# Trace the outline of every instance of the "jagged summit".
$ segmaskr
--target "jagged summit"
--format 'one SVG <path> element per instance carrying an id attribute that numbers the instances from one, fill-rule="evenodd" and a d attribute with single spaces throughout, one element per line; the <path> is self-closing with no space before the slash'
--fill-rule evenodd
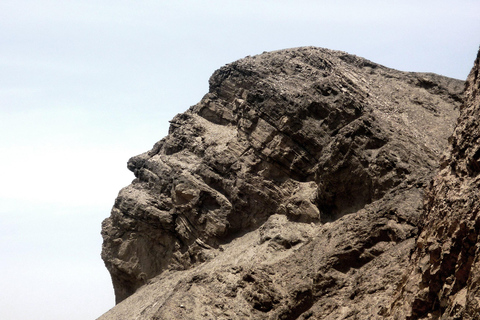
<path id="1" fill-rule="evenodd" d="M 111 274 L 118 305 L 100 319 L 136 318 L 143 319 L 291 319 L 312 317 L 322 319 L 375 318 L 384 313 L 405 268 L 417 234 L 424 190 L 438 166 L 438 160 L 447 148 L 447 139 L 452 133 L 461 99 L 464 82 L 432 74 L 400 72 L 343 52 L 311 47 L 271 52 L 238 60 L 219 69 L 211 76 L 209 91 L 200 102 L 172 120 L 168 136 L 156 143 L 152 150 L 130 159 L 127 165 L 137 178 L 119 193 L 111 214 L 102 225 L 103 246 L 102 257 Z"/>

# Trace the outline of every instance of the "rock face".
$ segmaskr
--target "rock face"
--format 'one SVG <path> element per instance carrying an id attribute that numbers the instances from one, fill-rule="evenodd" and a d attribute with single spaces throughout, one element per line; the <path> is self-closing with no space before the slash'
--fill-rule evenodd
<path id="1" fill-rule="evenodd" d="M 343 52 L 309 47 L 267 53 L 242 59 L 221 68 L 211 76 L 209 91 L 198 104 L 172 119 L 169 135 L 157 143 L 150 151 L 130 159 L 127 165 L 137 178 L 119 193 L 110 216 L 102 225 L 103 244 L 102 257 L 111 274 L 118 305 L 99 319 L 379 319 L 393 311 L 387 308 L 409 262 L 410 253 L 414 249 L 423 203 L 423 194 L 438 166 L 438 160 L 447 148 L 447 138 L 452 134 L 464 82 L 432 74 L 400 72 Z M 455 170 L 474 170 L 476 161 Z M 469 234 L 473 222 L 462 229 Z M 467 158 L 476 160 L 477 150 Z M 458 149 L 463 150 L 458 139 Z"/>
<path id="2" fill-rule="evenodd" d="M 480 50 L 465 87 L 465 99 L 455 131 L 451 139 L 450 155 L 442 163 L 442 169 L 432 182 L 425 199 L 425 213 L 422 219 L 422 229 L 408 270 L 403 279 L 396 299 L 390 312 L 393 319 L 480 319 L 480 248 L 478 243 L 480 230 L 480 126 L 478 121 L 480 113 Z"/>

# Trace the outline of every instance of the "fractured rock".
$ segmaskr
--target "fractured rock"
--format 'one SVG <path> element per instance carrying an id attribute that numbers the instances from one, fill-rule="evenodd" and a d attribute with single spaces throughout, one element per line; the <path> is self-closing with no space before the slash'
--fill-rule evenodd
<path id="1" fill-rule="evenodd" d="M 168 136 L 156 143 L 152 150 L 128 160 L 128 166 L 137 179 L 120 191 L 110 216 L 102 225 L 103 246 L 102 257 L 111 274 L 118 305 L 99 319 L 247 319 L 345 319 L 382 317 L 406 266 L 417 235 L 423 193 L 437 167 L 438 159 L 446 149 L 462 98 L 463 82 L 433 74 L 400 72 L 343 52 L 307 47 L 277 51 L 245 58 L 220 68 L 210 78 L 210 89 L 200 102 L 172 120 Z"/>
<path id="2" fill-rule="evenodd" d="M 480 195 L 479 188 L 480 178 L 478 161 L 480 157 L 480 127 L 478 123 L 480 112 L 480 51 L 465 86 L 465 101 L 460 110 L 460 116 L 451 139 L 450 154 L 442 162 L 442 169 L 432 181 L 425 198 L 425 213 L 421 219 L 422 230 L 418 238 L 412 260 L 404 276 L 389 314 L 393 319 L 480 319 L 480 265 L 479 261 L 480 255 L 478 243 L 480 232 Z"/>

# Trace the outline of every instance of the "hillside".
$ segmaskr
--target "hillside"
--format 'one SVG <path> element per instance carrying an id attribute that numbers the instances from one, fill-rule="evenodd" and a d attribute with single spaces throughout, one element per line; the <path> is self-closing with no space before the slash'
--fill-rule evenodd
<path id="1" fill-rule="evenodd" d="M 404 273 L 409 270 L 419 279 L 416 265 L 430 252 L 418 244 L 430 237 L 427 229 L 444 213 L 432 213 L 439 190 L 436 186 L 428 187 L 443 158 L 441 174 L 476 175 L 479 170 L 477 150 L 470 147 L 478 137 L 464 134 L 472 130 L 475 108 L 464 107 L 452 141 L 455 154 L 448 156 L 448 138 L 453 134 L 465 82 L 433 74 L 401 72 L 343 52 L 310 47 L 264 53 L 236 61 L 215 71 L 210 80 L 209 92 L 195 105 L 172 120 L 168 136 L 157 142 L 151 150 L 128 160 L 128 168 L 135 174 L 135 180 L 120 192 L 110 215 L 102 224 L 103 247 L 102 257 L 111 275 L 118 305 L 99 319 L 376 319 L 395 314 L 407 314 L 417 300 L 399 289 L 403 284 L 417 298 L 415 290 L 424 284 L 405 282 Z M 459 224 L 452 228 L 466 231 L 457 240 L 461 243 L 477 223 Z M 425 301 L 430 304 L 422 314 L 437 310 L 431 294 L 436 287 L 428 291 Z M 423 217 L 424 191 L 428 190 L 427 215 Z M 476 93 L 470 93 L 466 100 L 479 102 Z M 470 90 L 479 83 L 470 76 Z M 389 308 L 393 296 L 399 303 Z M 464 188 L 455 181 L 458 191 Z M 451 265 L 447 275 L 454 273 Z M 407 306 L 402 301 L 414 301 Z"/>

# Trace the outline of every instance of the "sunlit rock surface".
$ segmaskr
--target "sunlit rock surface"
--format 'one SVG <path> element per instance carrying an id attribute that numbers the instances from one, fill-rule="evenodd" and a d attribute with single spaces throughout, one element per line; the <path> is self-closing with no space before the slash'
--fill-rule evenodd
<path id="1" fill-rule="evenodd" d="M 111 214 L 102 225 L 103 245 L 102 257 L 111 274 L 118 305 L 99 319 L 377 319 L 388 315 L 389 306 L 407 268 L 420 226 L 424 193 L 439 165 L 439 160 L 447 150 L 447 138 L 452 135 L 465 82 L 433 74 L 400 72 L 343 52 L 310 47 L 271 52 L 238 60 L 217 70 L 210 79 L 210 89 L 200 102 L 172 120 L 169 135 L 155 144 L 152 150 L 129 159 L 128 166 L 137 178 L 119 193 Z M 466 164 L 457 170 L 474 170 L 475 164 Z"/>

